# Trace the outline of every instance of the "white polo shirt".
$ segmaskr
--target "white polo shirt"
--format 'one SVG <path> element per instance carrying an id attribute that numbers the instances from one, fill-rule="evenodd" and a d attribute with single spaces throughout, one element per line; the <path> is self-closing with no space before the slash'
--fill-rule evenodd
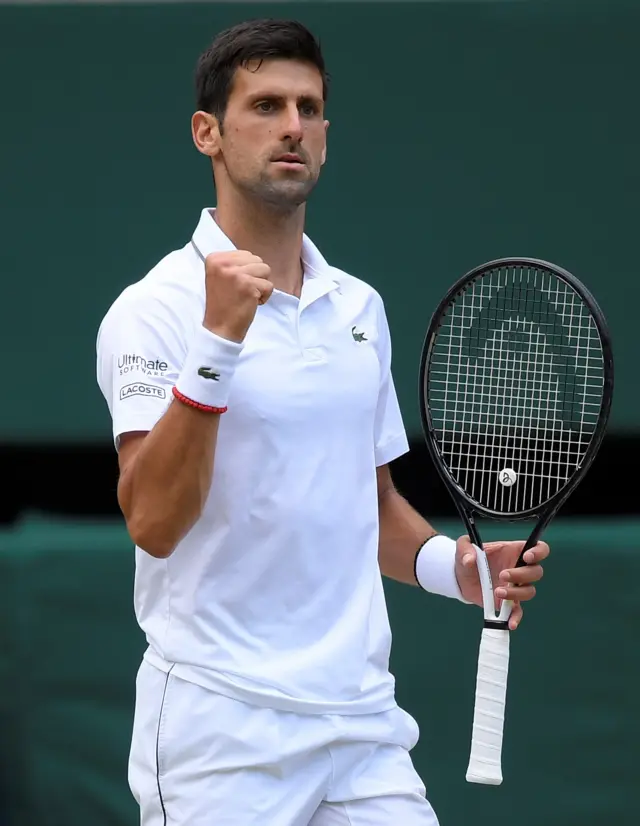
<path id="1" fill-rule="evenodd" d="M 328 264 L 306 235 L 303 247 L 304 278 L 300 299 L 275 290 L 249 329 L 232 384 L 228 411 L 221 416 L 211 489 L 200 519 L 168 559 L 155 559 L 136 547 L 135 611 L 149 644 L 145 657 L 157 667 L 228 696 L 250 703 L 299 712 L 353 714 L 383 711 L 394 706 L 394 681 L 388 670 L 391 637 L 378 561 L 378 513 L 376 469 L 409 450 L 390 370 L 391 344 L 383 303 L 375 289 Z M 211 210 L 204 210 L 191 242 L 168 255 L 140 281 L 125 289 L 108 311 L 99 329 L 97 344 L 97 379 L 112 414 L 114 439 L 129 431 L 150 430 L 165 412 L 190 343 L 204 316 L 204 259 L 210 252 L 235 249 L 213 220 Z"/>

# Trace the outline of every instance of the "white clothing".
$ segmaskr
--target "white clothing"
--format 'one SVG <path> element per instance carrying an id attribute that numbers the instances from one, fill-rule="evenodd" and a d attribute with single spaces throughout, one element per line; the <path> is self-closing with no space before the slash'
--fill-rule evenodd
<path id="1" fill-rule="evenodd" d="M 129 768 L 129 784 L 141 810 L 141 826 L 361 826 L 438 826 L 436 815 L 426 799 L 424 786 L 413 768 L 409 754 L 419 735 L 415 721 L 399 708 L 371 715 L 303 715 L 247 705 L 175 677 L 175 668 L 166 675 L 144 661 L 138 675 L 134 735 Z"/>
<path id="2" fill-rule="evenodd" d="M 146 659 L 161 670 L 235 700 L 280 710 L 307 714 L 370 715 L 395 709 L 394 681 L 388 670 L 391 637 L 378 561 L 378 512 L 376 468 L 407 452 L 408 446 L 391 374 L 391 342 L 383 302 L 373 287 L 329 265 L 306 236 L 303 249 L 304 279 L 300 299 L 278 291 L 259 309 L 246 337 L 231 387 L 228 411 L 221 416 L 211 490 L 200 519 L 168 559 L 156 559 L 136 548 L 135 611 L 149 644 Z M 194 334 L 203 322 L 205 296 L 203 259 L 212 252 L 235 248 L 218 227 L 208 209 L 203 211 L 192 242 L 168 255 L 141 280 L 125 289 L 108 311 L 100 327 L 97 344 L 97 379 L 111 411 L 115 441 L 126 431 L 150 431 L 165 412 Z"/>

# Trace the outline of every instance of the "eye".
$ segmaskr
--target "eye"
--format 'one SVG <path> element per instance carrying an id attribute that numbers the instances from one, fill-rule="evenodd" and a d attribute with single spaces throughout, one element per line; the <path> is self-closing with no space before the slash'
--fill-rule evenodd
<path id="1" fill-rule="evenodd" d="M 318 110 L 315 104 L 310 102 L 306 102 L 301 105 L 300 110 L 303 115 L 307 117 L 312 117 L 316 114 Z"/>
<path id="2" fill-rule="evenodd" d="M 273 102 L 268 100 L 264 100 L 259 102 L 256 107 L 259 111 L 264 112 L 268 112 L 272 111 L 274 107 Z"/>

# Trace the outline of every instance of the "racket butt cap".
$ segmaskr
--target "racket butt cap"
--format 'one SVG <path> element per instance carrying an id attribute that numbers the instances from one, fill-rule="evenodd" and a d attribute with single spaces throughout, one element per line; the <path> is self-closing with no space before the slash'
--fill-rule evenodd
<path id="1" fill-rule="evenodd" d="M 495 774 L 489 773 L 485 773 L 479 774 L 469 768 L 466 775 L 466 782 L 487 785 L 493 785 L 497 786 L 502 784 L 503 778 L 499 768 Z"/>

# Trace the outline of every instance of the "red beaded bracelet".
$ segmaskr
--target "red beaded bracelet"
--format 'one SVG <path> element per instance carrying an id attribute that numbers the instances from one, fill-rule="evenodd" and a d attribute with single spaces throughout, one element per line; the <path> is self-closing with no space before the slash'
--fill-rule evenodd
<path id="1" fill-rule="evenodd" d="M 227 411 L 228 407 L 216 407 L 203 404 L 196 402 L 184 395 L 174 386 L 172 390 L 174 397 L 184 404 L 201 411 L 210 413 L 221 414 Z"/>

